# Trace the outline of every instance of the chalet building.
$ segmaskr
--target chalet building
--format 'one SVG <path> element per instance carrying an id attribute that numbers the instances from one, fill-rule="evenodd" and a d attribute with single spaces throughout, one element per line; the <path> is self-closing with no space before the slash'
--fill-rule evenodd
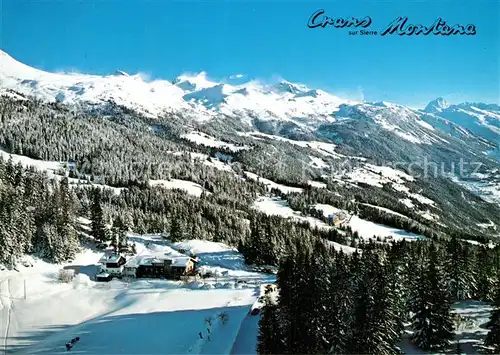
<path id="1" fill-rule="evenodd" d="M 196 271 L 196 260 L 188 256 L 173 257 L 171 256 L 154 256 L 141 259 L 137 264 L 135 273 L 136 273 L 135 277 L 140 278 L 154 278 L 179 279 L 183 276 L 187 276 L 194 275 Z M 132 265 L 125 266 L 132 268 Z"/>
<path id="2" fill-rule="evenodd" d="M 123 275 L 123 271 L 126 260 L 124 256 L 117 254 L 106 254 L 99 261 L 101 265 L 100 269 L 101 273 L 106 273 L 112 276 L 116 276 L 120 277 Z"/>
<path id="3" fill-rule="evenodd" d="M 184 276 L 190 276 L 196 274 L 196 266 L 197 260 L 192 257 L 183 255 L 179 256 L 163 253 L 155 253 L 152 255 L 139 255 L 127 261 L 123 256 L 116 254 L 111 254 L 103 256 L 100 260 L 100 274 L 103 281 L 108 277 L 151 278 L 179 279 Z"/>
<path id="4" fill-rule="evenodd" d="M 328 216 L 329 221 L 335 225 L 336 226 L 340 225 L 342 222 L 346 220 L 347 216 L 347 215 L 345 212 L 341 211 L 336 213 L 330 214 Z"/>
<path id="5" fill-rule="evenodd" d="M 137 277 L 136 273 L 137 269 L 137 265 L 129 263 L 125 264 L 122 274 L 125 277 L 133 278 Z"/>

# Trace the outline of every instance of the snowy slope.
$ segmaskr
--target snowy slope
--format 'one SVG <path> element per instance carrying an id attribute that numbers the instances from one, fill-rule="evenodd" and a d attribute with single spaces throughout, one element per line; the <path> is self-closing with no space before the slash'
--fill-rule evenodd
<path id="1" fill-rule="evenodd" d="M 177 189 L 186 191 L 189 194 L 199 198 L 204 191 L 208 194 L 212 194 L 209 192 L 204 190 L 202 186 L 193 182 L 184 180 L 174 179 L 169 180 L 150 180 L 149 183 L 150 186 L 160 186 L 167 189 Z"/>
<path id="2" fill-rule="evenodd" d="M 372 239 L 375 237 L 380 237 L 385 240 L 386 238 L 397 241 L 403 240 L 403 239 L 412 241 L 413 240 L 425 239 L 425 237 L 399 229 L 390 227 L 380 224 L 375 223 L 358 217 L 359 216 L 352 216 L 346 224 L 354 231 L 356 231 L 362 239 L 366 239 L 367 240 Z"/>
<path id="3" fill-rule="evenodd" d="M 414 200 L 422 204 L 434 206 L 435 202 L 417 192 L 411 192 L 409 188 L 404 183 L 414 181 L 414 177 L 400 170 L 387 166 L 378 166 L 366 163 L 359 167 L 353 168 L 340 176 L 341 180 L 353 183 L 361 183 L 381 188 L 386 184 L 388 184 L 395 190 L 406 194 L 410 199 L 405 199 L 401 201 L 409 207 L 412 208 L 415 204 L 410 200 Z"/>
<path id="4" fill-rule="evenodd" d="M 0 155 L 3 159 L 5 161 L 12 159 L 13 164 L 15 165 L 19 163 L 26 168 L 33 167 L 40 171 L 45 171 L 50 174 L 54 174 L 56 172 L 67 169 L 67 165 L 63 162 L 51 161 L 46 161 L 33 159 L 25 156 L 14 154 L 9 153 L 4 150 L 0 148 Z"/>
<path id="5" fill-rule="evenodd" d="M 367 240 L 372 239 L 375 237 L 380 237 L 384 239 L 389 239 L 398 241 L 403 239 L 411 241 L 421 239 L 425 237 L 405 231 L 401 229 L 394 228 L 379 224 L 360 218 L 355 215 L 348 215 L 348 218 L 341 223 L 345 226 L 349 226 L 353 231 L 357 232 L 360 238 Z M 332 214 L 336 214 L 340 212 L 348 213 L 333 206 L 325 204 L 317 204 L 312 206 L 317 210 L 322 211 L 324 216 L 327 217 Z M 388 211 L 391 213 L 397 214 L 396 212 L 376 206 L 373 206 Z"/>
<path id="6" fill-rule="evenodd" d="M 288 202 L 284 200 L 278 198 L 266 197 L 261 197 L 254 203 L 253 207 L 258 210 L 269 215 L 275 215 L 280 216 L 284 218 L 289 218 L 296 221 L 301 222 L 307 222 L 313 227 L 324 228 L 326 229 L 333 228 L 322 221 L 316 218 L 308 216 L 305 216 L 289 207 Z"/>
<path id="7" fill-rule="evenodd" d="M 363 103 L 355 105 L 341 105 L 335 115 L 335 119 L 341 122 L 355 117 L 361 120 L 366 120 L 375 123 L 384 130 L 392 132 L 401 139 L 408 142 L 419 145 L 431 145 L 437 143 L 443 142 L 443 138 L 435 132 L 435 128 L 423 119 L 421 112 L 404 106 L 386 102 L 377 102 L 373 103 Z"/>
<path id="8" fill-rule="evenodd" d="M 181 138 L 188 140 L 197 144 L 217 148 L 225 148 L 231 151 L 236 152 L 242 150 L 249 149 L 249 147 L 241 146 L 237 146 L 233 144 L 218 140 L 217 139 L 206 134 L 202 132 L 194 131 L 187 134 L 181 135 Z"/>
<path id="9" fill-rule="evenodd" d="M 228 353 L 232 347 L 241 323 L 247 314 L 253 298 L 252 290 L 183 290 L 179 289 L 165 290 L 160 289 L 146 291 L 139 289 L 131 289 L 117 295 L 122 305 L 116 310 L 96 317 L 72 329 L 63 330 L 48 339 L 37 344 L 32 354 L 51 354 L 66 353 L 63 343 L 77 335 L 82 338 L 72 350 L 82 354 L 96 354 L 100 353 L 113 354 L 195 354 Z M 221 324 L 217 317 L 223 312 L 227 313 L 229 319 L 226 325 Z M 207 317 L 214 321 L 208 334 L 206 322 Z M 198 335 L 201 331 L 203 339 Z"/>
<path id="10" fill-rule="evenodd" d="M 32 167 L 39 171 L 46 172 L 49 178 L 59 180 L 68 175 L 69 169 L 67 163 L 54 161 L 48 161 L 33 159 L 22 155 L 12 154 L 0 148 L 0 156 L 5 161 L 12 159 L 13 165 L 20 164 L 26 168 Z M 84 184 L 91 186 L 113 190 L 114 194 L 119 194 L 124 188 L 118 188 L 107 185 L 95 183 L 68 177 L 68 182 L 70 186 L 76 186 L 79 184 Z"/>
<path id="11" fill-rule="evenodd" d="M 428 103 L 429 104 L 425 107 L 424 111 L 430 113 L 436 113 L 441 112 L 446 109 L 450 106 L 443 97 L 439 97 L 434 100 Z"/>
<path id="12" fill-rule="evenodd" d="M 285 142 L 298 146 L 303 147 L 307 147 L 314 150 L 323 155 L 327 157 L 336 158 L 340 158 L 345 157 L 341 154 L 336 152 L 335 149 L 336 145 L 332 143 L 321 142 L 317 141 L 302 141 L 289 139 L 279 136 L 266 134 L 258 132 L 238 132 L 239 135 L 251 137 L 258 140 L 263 138 Z M 316 158 L 312 157 L 312 164 L 320 167 L 324 167 L 328 165 L 319 158 Z M 365 158 L 358 158 L 360 157 L 356 158 L 362 160 Z"/>
<path id="13" fill-rule="evenodd" d="M 264 184 L 270 192 L 271 189 L 277 189 L 286 194 L 291 193 L 302 193 L 303 189 L 302 188 L 294 187 L 287 186 L 282 184 L 276 183 L 268 179 L 261 177 L 256 174 L 246 171 L 244 173 L 247 178 L 253 180 L 257 181 Z"/>

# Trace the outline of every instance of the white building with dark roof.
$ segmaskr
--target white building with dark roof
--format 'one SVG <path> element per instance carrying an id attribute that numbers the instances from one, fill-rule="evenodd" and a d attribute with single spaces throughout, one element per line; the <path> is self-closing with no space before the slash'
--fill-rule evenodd
<path id="1" fill-rule="evenodd" d="M 170 279 L 178 279 L 183 276 L 193 275 L 195 272 L 197 260 L 185 255 L 175 255 L 164 253 L 155 253 L 148 255 L 139 255 L 132 259 L 124 265 L 123 275 L 129 277 L 165 278 Z"/>
<path id="2" fill-rule="evenodd" d="M 122 255 L 112 253 L 114 254 L 107 254 L 103 255 L 99 261 L 101 265 L 100 270 L 103 273 L 107 273 L 113 276 L 122 276 L 125 263 L 126 263 L 126 258 Z"/>

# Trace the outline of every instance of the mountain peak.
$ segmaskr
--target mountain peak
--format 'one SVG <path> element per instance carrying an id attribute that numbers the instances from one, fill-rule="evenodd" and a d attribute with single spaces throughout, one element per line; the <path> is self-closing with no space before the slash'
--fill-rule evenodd
<path id="1" fill-rule="evenodd" d="M 116 70 L 113 74 L 115 76 L 123 76 L 127 77 L 131 76 L 129 74 L 125 72 L 120 70 Z"/>
<path id="2" fill-rule="evenodd" d="M 439 97 L 434 100 L 430 102 L 429 103 L 424 110 L 425 112 L 432 113 L 440 112 L 449 107 L 450 106 L 443 97 Z"/>
<path id="3" fill-rule="evenodd" d="M 298 94 L 304 92 L 308 90 L 305 86 L 298 84 L 292 83 L 288 81 L 284 80 L 281 80 L 280 82 L 272 86 L 273 90 L 279 93 L 285 93 Z"/>
<path id="4" fill-rule="evenodd" d="M 176 85 L 184 90 L 188 91 L 192 91 L 199 90 L 215 86 L 217 83 L 208 80 L 207 75 L 205 71 L 202 71 L 196 74 L 182 74 L 172 81 L 173 84 Z"/>

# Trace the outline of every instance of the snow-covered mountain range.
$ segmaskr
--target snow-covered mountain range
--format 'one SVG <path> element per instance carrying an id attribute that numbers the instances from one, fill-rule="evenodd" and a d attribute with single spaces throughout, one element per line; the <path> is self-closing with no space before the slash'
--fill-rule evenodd
<path id="1" fill-rule="evenodd" d="M 104 76 L 66 73 L 51 73 L 33 68 L 19 62 L 4 52 L 0 50 L 0 93 L 16 96 L 27 95 L 46 101 L 82 106 L 114 103 L 134 110 L 150 117 L 155 117 L 170 113 L 179 113 L 198 122 L 206 122 L 214 118 L 229 118 L 249 126 L 264 122 L 264 133 L 275 133 L 280 130 L 275 127 L 286 125 L 286 134 L 298 130 L 302 132 L 314 130 L 323 125 L 335 125 L 330 127 L 340 131 L 355 124 L 351 121 L 357 118 L 375 125 L 385 131 L 390 131 L 403 140 L 418 145 L 425 144 L 448 143 L 447 135 L 462 139 L 471 136 L 486 140 L 486 145 L 480 149 L 482 153 L 496 157 L 500 140 L 500 105 L 477 103 L 463 103 L 450 106 L 442 97 L 430 102 L 424 110 L 418 110 L 385 102 L 371 103 L 345 100 L 319 89 L 313 89 L 283 80 L 273 84 L 265 84 L 255 81 L 235 85 L 209 80 L 205 72 L 194 75 L 181 75 L 172 81 L 160 80 L 148 81 L 141 74 L 131 75 L 120 71 Z M 332 130 L 322 137 L 332 136 Z"/>
<path id="2" fill-rule="evenodd" d="M 51 73 L 32 68 L 17 61 L 4 52 L 0 50 L 0 91 L 6 92 L 11 90 L 36 97 L 46 101 L 56 101 L 68 104 L 90 103 L 97 104 L 111 101 L 150 116 L 156 116 L 166 112 L 182 111 L 186 114 L 190 114 L 201 120 L 208 119 L 219 114 L 286 120 L 297 118 L 308 118 L 318 120 L 329 120 L 340 104 L 349 102 L 320 90 L 312 90 L 304 86 L 282 81 L 273 85 L 267 85 L 254 81 L 239 85 L 233 85 L 209 81 L 204 72 L 194 75 L 181 75 L 171 82 L 163 80 L 147 81 L 140 74 L 130 75 L 118 70 L 113 75 L 99 76 L 95 75 Z"/>

